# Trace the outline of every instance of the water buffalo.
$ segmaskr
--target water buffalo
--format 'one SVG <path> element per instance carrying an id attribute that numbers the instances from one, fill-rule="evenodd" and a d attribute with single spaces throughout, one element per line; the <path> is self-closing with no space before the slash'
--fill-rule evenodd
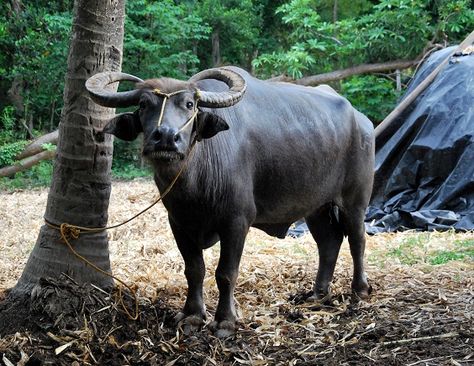
<path id="1" fill-rule="evenodd" d="M 304 217 L 318 246 L 319 265 L 311 299 L 315 301 L 327 298 L 338 254 L 344 235 L 348 236 L 354 267 L 352 290 L 361 297 L 367 297 L 370 291 L 364 268 L 365 233 L 364 215 L 372 190 L 374 157 L 374 136 L 371 122 L 328 86 L 308 87 L 259 80 L 235 66 L 202 71 L 187 81 L 163 78 L 144 81 L 131 75 L 120 73 L 100 73 L 89 79 L 86 86 L 93 100 L 102 106 L 113 107 L 140 106 L 135 112 L 119 114 L 102 130 L 128 142 L 144 132 L 143 154 L 151 162 L 157 187 L 162 192 L 168 187 L 188 158 L 187 165 L 171 191 L 163 200 L 174 236 L 185 263 L 185 274 L 188 284 L 187 300 L 179 317 L 189 329 L 203 323 L 205 312 L 202 289 L 205 270 L 202 251 L 220 240 L 220 257 L 215 276 L 220 295 L 213 325 L 218 336 L 226 336 L 235 330 L 236 315 L 233 295 L 245 239 L 251 225 L 274 236 L 283 237 L 292 222 Z M 135 90 L 113 93 L 106 85 L 124 80 L 137 82 Z"/>

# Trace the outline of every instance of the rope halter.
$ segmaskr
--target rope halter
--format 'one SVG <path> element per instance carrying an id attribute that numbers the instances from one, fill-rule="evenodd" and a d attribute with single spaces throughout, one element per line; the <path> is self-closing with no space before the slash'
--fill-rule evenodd
<path id="1" fill-rule="evenodd" d="M 180 90 L 170 93 L 165 93 L 158 89 L 154 89 L 153 92 L 156 95 L 163 97 L 163 101 L 162 104 L 159 118 L 157 124 L 158 127 L 161 126 L 165 108 L 166 103 L 168 99 L 175 95 L 185 92 L 189 92 L 189 90 Z M 196 99 L 194 110 L 192 115 L 184 124 L 178 131 L 177 133 L 181 133 L 185 129 L 194 121 L 197 115 L 198 111 L 197 104 L 200 98 L 200 94 L 199 90 L 195 90 L 195 101 Z"/>

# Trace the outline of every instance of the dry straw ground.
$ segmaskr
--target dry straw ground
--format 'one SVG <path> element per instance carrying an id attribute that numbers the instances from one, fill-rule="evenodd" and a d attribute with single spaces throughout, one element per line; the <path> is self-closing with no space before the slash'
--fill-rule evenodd
<path id="1" fill-rule="evenodd" d="M 317 260 L 316 247 L 310 234 L 297 239 L 287 238 L 283 240 L 272 238 L 257 230 L 251 230 L 246 243 L 236 295 L 242 321 L 237 336 L 224 340 L 215 339 L 206 327 L 192 335 L 184 335 L 171 319 L 183 303 L 186 288 L 181 257 L 174 244 L 163 207 L 159 205 L 129 225 L 110 232 L 111 257 L 115 274 L 138 287 L 141 315 L 137 322 L 127 320 L 111 298 L 93 287 L 83 288 L 66 279 L 62 281 L 44 280 L 44 288 L 48 289 L 31 309 L 32 322 L 30 331 L 13 332 L 0 339 L 0 365 L 57 364 L 209 365 L 234 364 L 257 365 L 277 364 L 286 365 L 359 365 L 370 364 L 393 365 L 474 365 L 474 233 L 415 233 L 385 234 L 368 238 L 367 256 L 369 277 L 375 291 L 367 302 L 355 299 L 350 295 L 351 263 L 347 242 L 343 247 L 337 266 L 333 287 L 334 299 L 330 306 L 317 307 L 303 301 L 314 279 Z M 14 285 L 20 274 L 40 228 L 47 194 L 45 190 L 0 193 L 0 223 L 1 233 L 0 292 Z M 157 191 L 150 180 L 117 182 L 113 185 L 109 222 L 116 223 L 129 217 L 154 200 Z M 206 251 L 207 275 L 205 282 L 205 296 L 210 320 L 215 309 L 217 290 L 213 275 L 219 251 L 218 245 Z M 53 310 L 42 303 L 59 298 L 63 306 Z"/>

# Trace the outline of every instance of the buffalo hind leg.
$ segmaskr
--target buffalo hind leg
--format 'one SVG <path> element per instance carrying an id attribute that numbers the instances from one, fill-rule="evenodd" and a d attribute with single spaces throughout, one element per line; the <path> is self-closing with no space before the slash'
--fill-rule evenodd
<path id="1" fill-rule="evenodd" d="M 372 291 L 372 289 L 368 282 L 364 267 L 364 257 L 366 240 L 364 220 L 365 216 L 365 210 L 357 209 L 353 210 L 348 210 L 343 213 L 343 220 L 347 232 L 351 255 L 353 260 L 353 273 L 352 290 L 362 299 L 366 299 Z"/>
<path id="2" fill-rule="evenodd" d="M 229 336 L 235 333 L 236 327 L 236 320 L 237 318 L 234 299 L 234 291 L 238 275 L 239 266 L 243 250 L 245 238 L 249 228 L 246 218 L 240 218 L 235 220 L 220 233 L 221 243 L 220 257 L 216 271 L 216 280 L 219 291 L 219 298 L 215 316 L 215 320 L 210 326 L 214 330 L 217 337 L 221 338 Z"/>
<path id="3" fill-rule="evenodd" d="M 203 252 L 186 234 L 182 233 L 170 219 L 170 223 L 177 245 L 184 260 L 185 266 L 185 274 L 188 284 L 188 288 L 186 301 L 182 311 L 174 318 L 178 322 L 182 322 L 184 332 L 187 334 L 199 329 L 203 325 L 206 318 L 205 306 L 203 300 L 203 282 L 205 274 L 205 265 L 203 257 Z"/>
<path id="4" fill-rule="evenodd" d="M 330 285 L 332 280 L 337 259 L 344 235 L 343 227 L 336 217 L 333 207 L 325 207 L 323 210 L 306 218 L 307 225 L 317 244 L 319 256 L 319 264 L 316 279 L 313 290 L 313 295 L 308 298 L 308 301 L 319 301 L 324 302 L 330 299 Z"/>

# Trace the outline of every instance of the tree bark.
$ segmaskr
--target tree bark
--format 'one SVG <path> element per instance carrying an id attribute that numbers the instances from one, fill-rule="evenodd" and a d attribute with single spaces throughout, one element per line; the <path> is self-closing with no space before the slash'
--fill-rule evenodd
<path id="1" fill-rule="evenodd" d="M 383 72 L 398 69 L 405 69 L 414 66 L 420 61 L 416 60 L 406 61 L 400 60 L 385 63 L 369 64 L 364 64 L 348 68 L 321 74 L 304 77 L 296 80 L 292 79 L 285 75 L 281 75 L 267 80 L 270 81 L 280 81 L 291 82 L 299 85 L 310 86 L 314 86 L 340 80 L 352 76 L 360 74 Z"/>
<path id="2" fill-rule="evenodd" d="M 94 127 L 101 128 L 114 114 L 114 110 L 98 106 L 89 98 L 84 85 L 88 77 L 100 71 L 121 71 L 125 0 L 75 0 L 74 10 L 73 33 L 70 47 L 64 93 L 64 102 L 59 129 L 59 138 L 52 182 L 48 197 L 45 219 L 54 224 L 68 223 L 88 227 L 102 227 L 106 225 L 108 217 L 107 212 L 111 188 L 110 177 L 112 150 L 112 137 L 94 134 Z M 64 272 L 80 283 L 93 283 L 104 288 L 110 288 L 113 284 L 112 279 L 97 272 L 75 257 L 62 242 L 58 231 L 45 225 L 41 229 L 35 246 L 31 254 L 21 277 L 12 292 L 13 295 L 29 294 L 40 278 L 49 276 L 56 277 Z M 94 234 L 85 234 L 72 242 L 76 251 L 109 273 L 110 267 L 107 233 L 101 232 Z"/>
<path id="3" fill-rule="evenodd" d="M 220 39 L 219 30 L 217 29 L 215 30 L 214 30 L 211 36 L 212 48 L 212 59 L 213 67 L 215 67 L 220 66 L 221 62 L 220 47 Z"/>

